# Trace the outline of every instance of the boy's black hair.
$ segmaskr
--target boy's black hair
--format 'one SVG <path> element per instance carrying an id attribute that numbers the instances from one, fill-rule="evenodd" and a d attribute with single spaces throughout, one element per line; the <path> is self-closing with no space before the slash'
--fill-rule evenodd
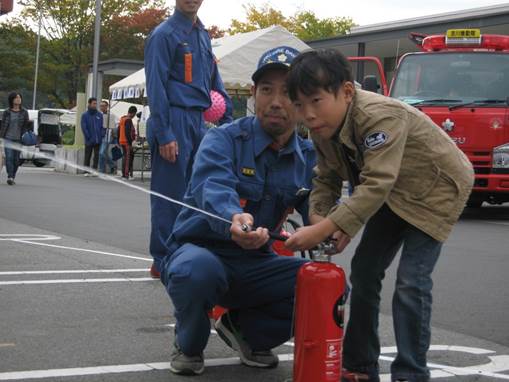
<path id="1" fill-rule="evenodd" d="M 296 100 L 298 91 L 308 96 L 321 89 L 323 89 L 330 93 L 336 94 L 338 90 L 345 81 L 349 81 L 353 82 L 353 78 L 351 66 L 346 57 L 338 51 L 333 49 L 322 49 L 303 52 L 292 62 L 287 79 L 287 85 L 289 96 L 292 101 Z"/>
<path id="2" fill-rule="evenodd" d="M 88 100 L 88 104 L 90 104 L 94 101 L 97 101 L 97 98 L 95 97 L 90 97 Z"/>
<path id="3" fill-rule="evenodd" d="M 22 101 L 23 99 L 23 98 L 21 94 L 17 92 L 10 92 L 8 96 L 8 102 L 9 108 L 13 109 L 13 103 L 15 98 L 19 95 Z"/>
<path id="4" fill-rule="evenodd" d="M 128 114 L 135 114 L 137 113 L 137 109 L 136 106 L 130 106 L 128 110 Z"/>

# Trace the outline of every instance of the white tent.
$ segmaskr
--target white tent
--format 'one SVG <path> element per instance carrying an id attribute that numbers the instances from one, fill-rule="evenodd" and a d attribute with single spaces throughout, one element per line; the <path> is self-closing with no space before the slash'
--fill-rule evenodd
<path id="1" fill-rule="evenodd" d="M 285 45 L 289 46 L 301 51 L 308 49 L 310 47 L 281 26 L 273 26 L 268 28 L 251 32 L 229 36 L 212 40 L 212 45 L 213 51 L 218 61 L 219 71 L 227 89 L 236 89 L 249 87 L 251 84 L 251 75 L 255 70 L 259 59 L 263 53 L 272 48 Z M 145 77 L 144 68 L 110 86 L 109 89 L 113 99 L 137 98 L 141 96 L 146 96 L 145 85 Z"/>

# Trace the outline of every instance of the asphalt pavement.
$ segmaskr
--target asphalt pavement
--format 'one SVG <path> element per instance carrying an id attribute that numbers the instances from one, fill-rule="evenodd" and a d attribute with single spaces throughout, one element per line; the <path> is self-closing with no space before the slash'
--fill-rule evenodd
<path id="1" fill-rule="evenodd" d="M 149 277 L 148 239 L 150 211 L 148 195 L 105 180 L 56 173 L 49 169 L 22 168 L 15 187 L 5 185 L 5 173 L 0 176 L 0 380 L 88 381 L 189 381 L 190 378 L 173 376 L 168 369 L 174 322 L 171 304 L 162 285 Z M 428 356 L 434 381 L 490 381 L 509 380 L 509 295 L 507 291 L 509 268 L 509 207 L 488 207 L 475 210 L 467 210 L 444 246 L 435 274 L 432 346 Z M 293 343 L 289 342 L 276 350 L 282 361 L 275 370 L 256 370 L 239 365 L 238 357 L 212 332 L 206 351 L 206 373 L 196 379 L 202 381 L 283 381 L 291 378 Z M 389 364 L 395 350 L 390 311 L 390 301 L 395 269 L 394 264 L 389 270 L 384 285 L 380 327 L 382 348 L 381 367 L 384 381 L 388 381 Z M 343 254 L 334 260 L 347 270 L 358 237 Z M 135 181 L 136 185 L 148 188 L 148 184 Z"/>

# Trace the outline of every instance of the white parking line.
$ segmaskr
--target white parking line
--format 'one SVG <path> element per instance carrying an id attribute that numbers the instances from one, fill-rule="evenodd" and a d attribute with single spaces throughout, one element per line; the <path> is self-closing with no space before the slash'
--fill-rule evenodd
<path id="1" fill-rule="evenodd" d="M 474 375 L 487 377 L 505 380 L 509 380 L 509 375 L 497 373 L 496 371 L 506 371 L 509 357 L 504 355 L 502 356 L 489 356 L 491 362 L 484 365 L 477 365 L 475 367 L 456 367 L 428 362 L 427 366 L 432 369 L 437 369 L 431 371 L 431 375 L 432 379 L 436 378 L 453 377 Z M 380 375 L 381 379 L 381 382 L 387 382 L 391 381 L 390 374 Z M 379 359 L 390 362 L 394 361 L 394 357 L 380 356 Z"/>
<path id="2" fill-rule="evenodd" d="M 126 273 L 143 272 L 147 272 L 150 270 L 147 268 L 138 268 L 134 269 L 111 269 L 89 270 L 58 270 L 36 271 L 10 271 L 0 272 L 0 276 L 13 275 L 33 275 L 56 274 L 71 274 L 94 273 Z"/>
<path id="3" fill-rule="evenodd" d="M 31 379 L 57 378 L 62 377 L 73 377 L 91 375 L 116 374 L 134 372 L 145 372 L 155 370 L 169 370 L 170 362 L 161 362 L 159 363 L 146 363 L 92 367 L 59 369 L 7 372 L 0 373 L 0 381 Z M 485 371 L 493 364 L 497 364 L 496 357 L 492 357 L 492 362 L 480 367 L 476 369 L 465 367 L 455 367 L 432 363 L 428 364 L 429 367 L 435 369 L 431 371 L 431 379 L 437 379 L 446 377 L 476 375 L 505 380 L 509 380 L 509 375 L 505 374 L 496 373 Z M 240 360 L 237 356 L 230 358 L 209 359 L 205 360 L 205 366 L 212 367 L 232 365 L 236 365 L 240 364 Z M 278 354 L 279 360 L 283 362 L 293 361 L 293 354 Z M 382 382 L 390 381 L 390 374 L 383 374 L 380 376 Z M 393 357 L 386 357 L 382 356 L 381 359 L 387 361 L 392 361 Z M 508 356 L 498 356 L 501 358 Z"/>
<path id="4" fill-rule="evenodd" d="M 0 286 L 16 285 L 53 284 L 60 284 L 83 283 L 100 283 L 123 282 L 132 282 L 155 281 L 159 281 L 159 280 L 149 277 L 145 278 L 108 278 L 86 279 L 74 279 L 40 280 L 0 281 Z"/>
<path id="5" fill-rule="evenodd" d="M 0 241 L 8 241 L 27 240 L 31 240 L 38 241 L 42 240 L 46 241 L 51 240 L 58 240 L 62 238 L 54 235 L 29 234 L 0 234 Z"/>
<path id="6" fill-rule="evenodd" d="M 92 253 L 104 255 L 109 256 L 127 258 L 132 259 L 152 262 L 153 260 L 152 258 L 144 257 L 139 257 L 108 252 L 81 248 L 71 247 L 64 246 L 51 244 L 35 242 L 26 240 L 13 240 L 20 243 L 49 247 L 76 251 Z"/>
<path id="7" fill-rule="evenodd" d="M 495 221 L 484 221 L 485 223 L 498 225 L 502 225 L 509 226 L 509 222 Z"/>
<path id="8" fill-rule="evenodd" d="M 139 372 L 143 372 L 155 370 L 169 370 L 170 362 L 161 362 L 159 363 L 144 363 L 136 364 L 118 365 L 95 367 L 74 368 L 62 369 L 55 369 L 0 373 L 0 381 L 49 378 L 70 377 L 92 375 L 97 375 L 118 373 Z M 237 356 L 230 358 L 224 358 L 205 360 L 205 366 L 211 367 L 231 365 L 235 365 L 240 364 L 240 360 Z M 279 355 L 280 361 L 288 361 L 293 360 L 293 354 Z"/>

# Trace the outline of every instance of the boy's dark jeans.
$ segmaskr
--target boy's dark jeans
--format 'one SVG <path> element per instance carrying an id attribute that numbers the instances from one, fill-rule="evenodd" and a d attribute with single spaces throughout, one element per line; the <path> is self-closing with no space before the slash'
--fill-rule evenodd
<path id="1" fill-rule="evenodd" d="M 372 376 L 372 380 L 377 380 L 380 345 L 378 334 L 381 282 L 385 275 L 385 271 L 390 265 L 399 249 L 403 246 L 401 257 L 398 267 L 395 293 L 393 297 L 393 320 L 398 354 L 391 366 L 392 380 L 405 379 L 411 382 L 429 381 L 430 375 L 426 363 L 426 356 L 430 341 L 430 325 L 432 298 L 431 291 L 433 286 L 431 275 L 443 244 L 406 222 L 390 210 L 385 204 L 368 222 L 352 261 L 351 279 L 352 287 L 350 316 L 344 340 L 344 367 L 351 371 L 364 372 Z"/>

